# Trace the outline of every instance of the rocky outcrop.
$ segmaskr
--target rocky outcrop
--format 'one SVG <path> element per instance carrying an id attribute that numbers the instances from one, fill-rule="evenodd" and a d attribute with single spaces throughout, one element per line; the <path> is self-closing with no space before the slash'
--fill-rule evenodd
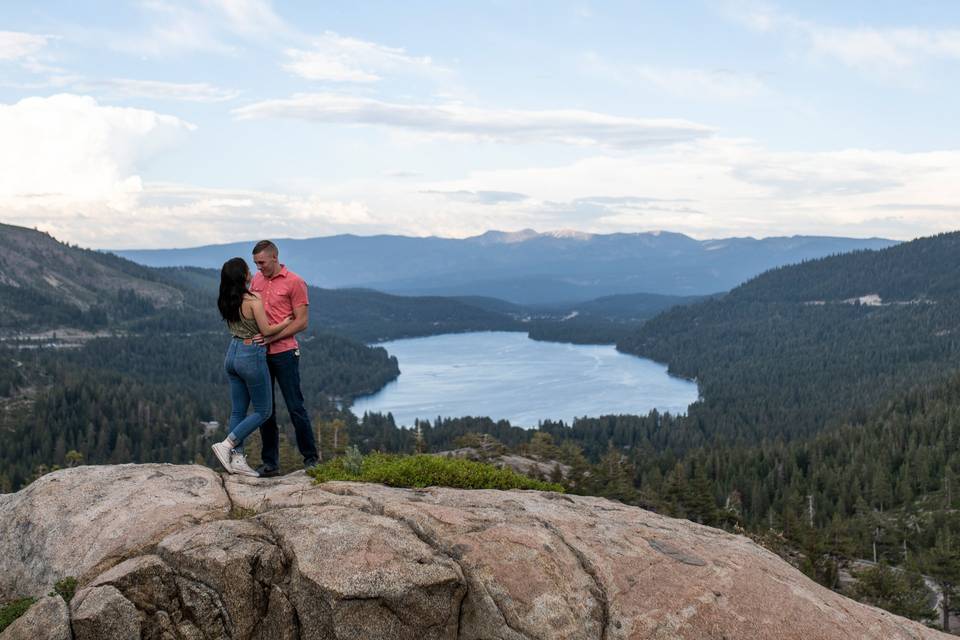
<path id="1" fill-rule="evenodd" d="M 40 599 L 23 615 L 17 619 L 0 634 L 1 640 L 72 640 L 70 615 L 68 606 L 60 596 L 47 596 Z"/>
<path id="2" fill-rule="evenodd" d="M 0 496 L 0 602 L 22 595 L 44 595 L 57 580 L 73 575 L 83 582 L 91 579 L 106 568 L 155 545 L 167 534 L 186 525 L 213 518 L 223 518 L 230 505 L 219 475 L 204 467 L 163 465 L 90 466 L 47 474 L 18 493 Z"/>
<path id="3" fill-rule="evenodd" d="M 453 458 L 460 458 L 487 463 L 502 468 L 506 468 L 531 477 L 550 479 L 558 468 L 561 477 L 566 478 L 571 470 L 571 466 L 552 460 L 542 460 L 529 457 L 492 451 L 473 447 L 465 447 L 441 452 L 432 455 Z"/>
<path id="4" fill-rule="evenodd" d="M 39 595 L 64 574 L 82 576 L 82 587 L 70 604 L 69 618 L 75 638 L 405 639 L 522 640 L 541 638 L 624 640 L 675 638 L 932 639 L 947 636 L 824 589 L 746 538 L 601 499 L 524 491 L 403 490 L 356 483 L 313 484 L 302 473 L 275 479 L 223 478 L 197 466 L 127 465 L 116 467 L 82 467 L 45 476 L 23 491 L 0 500 L 0 523 L 14 522 L 43 543 L 0 537 L 0 588 L 5 595 Z M 123 525 L 133 517 L 122 512 L 135 497 L 162 496 L 152 508 L 136 511 L 140 527 Z M 180 509 L 167 501 L 182 490 Z M 55 543 L 56 532 L 76 555 Z M 98 497 L 69 496 L 67 489 Z"/>

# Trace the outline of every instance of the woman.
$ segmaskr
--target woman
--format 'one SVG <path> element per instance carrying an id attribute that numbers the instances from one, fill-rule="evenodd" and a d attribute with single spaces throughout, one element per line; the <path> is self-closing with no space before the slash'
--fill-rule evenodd
<path id="1" fill-rule="evenodd" d="M 258 333 L 268 337 L 284 329 L 294 319 L 290 316 L 278 324 L 271 325 L 259 297 L 248 290 L 251 274 L 245 261 L 238 257 L 229 260 L 222 266 L 218 308 L 232 336 L 225 358 L 225 368 L 230 384 L 232 407 L 229 425 L 229 434 L 225 440 L 212 446 L 215 455 L 228 472 L 257 477 L 258 473 L 248 465 L 242 450 L 244 439 L 260 426 L 272 413 L 272 386 L 266 359 L 267 350 L 265 345 L 255 343 L 252 338 Z M 247 407 L 252 403 L 254 412 L 246 416 Z"/>

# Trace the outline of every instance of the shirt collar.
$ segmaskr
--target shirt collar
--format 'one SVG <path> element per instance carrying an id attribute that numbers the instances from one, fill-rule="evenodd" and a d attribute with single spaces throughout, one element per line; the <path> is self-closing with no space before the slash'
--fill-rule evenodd
<path id="1" fill-rule="evenodd" d="M 273 276 L 269 279 L 272 280 L 281 277 L 287 277 L 288 271 L 284 264 L 280 264 L 280 270 Z"/>

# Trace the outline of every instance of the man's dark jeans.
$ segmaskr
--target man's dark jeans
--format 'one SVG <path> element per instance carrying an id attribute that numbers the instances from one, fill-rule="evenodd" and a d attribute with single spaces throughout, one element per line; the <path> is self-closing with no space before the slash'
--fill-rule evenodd
<path id="1" fill-rule="evenodd" d="M 266 356 L 270 373 L 273 392 L 273 410 L 270 416 L 260 427 L 262 442 L 262 460 L 265 465 L 279 469 L 279 433 L 276 417 L 276 387 L 279 386 L 295 430 L 298 448 L 305 461 L 317 461 L 318 454 L 312 426 L 304 405 L 304 400 L 300 386 L 299 363 L 299 350 L 294 349 Z"/>

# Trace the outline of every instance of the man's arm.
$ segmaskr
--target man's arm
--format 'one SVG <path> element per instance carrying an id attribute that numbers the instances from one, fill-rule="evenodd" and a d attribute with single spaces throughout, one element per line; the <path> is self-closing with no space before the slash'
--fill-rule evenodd
<path id="1" fill-rule="evenodd" d="M 264 344 L 268 344 L 289 336 L 292 336 L 306 329 L 308 325 L 308 305 L 301 305 L 293 308 L 293 321 L 277 334 L 264 338 Z"/>

